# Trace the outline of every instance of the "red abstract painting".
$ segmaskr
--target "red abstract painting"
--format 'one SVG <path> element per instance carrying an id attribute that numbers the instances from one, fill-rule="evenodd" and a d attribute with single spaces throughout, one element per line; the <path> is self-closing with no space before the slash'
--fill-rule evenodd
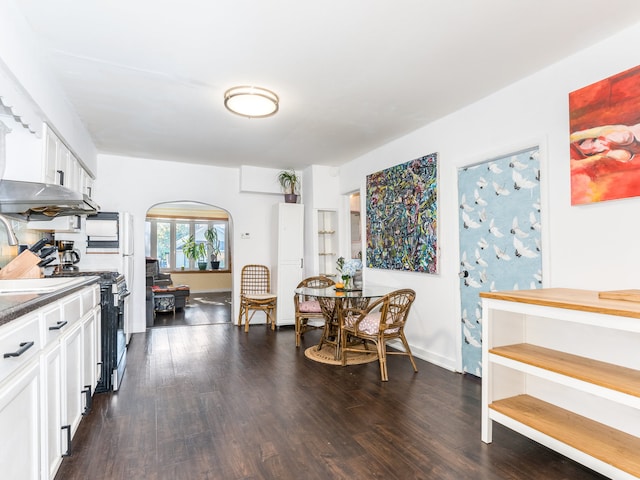
<path id="1" fill-rule="evenodd" d="M 570 123 L 571 180 L 571 205 L 577 205 L 636 196 L 640 196 L 640 123 L 640 66 L 638 66 L 573 92 L 569 93 Z"/>

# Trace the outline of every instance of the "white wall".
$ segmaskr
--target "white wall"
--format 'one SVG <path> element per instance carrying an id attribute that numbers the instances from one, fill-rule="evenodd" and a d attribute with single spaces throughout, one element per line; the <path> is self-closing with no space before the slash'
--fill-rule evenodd
<path id="1" fill-rule="evenodd" d="M 135 259 L 132 301 L 134 318 L 133 327 L 135 332 L 145 331 L 145 293 L 144 254 L 145 250 L 144 223 L 147 210 L 155 204 L 171 201 L 197 201 L 217 206 L 228 211 L 230 215 L 230 227 L 233 264 L 233 318 L 237 315 L 238 305 L 239 273 L 242 266 L 249 263 L 272 264 L 271 255 L 272 230 L 271 225 L 273 205 L 282 201 L 282 194 L 240 193 L 239 188 L 239 169 L 215 167 L 118 156 L 98 155 L 98 178 L 93 195 L 103 211 L 126 211 L 132 213 L 134 218 L 134 245 Z M 251 234 L 249 239 L 240 239 L 240 232 Z M 273 182 L 277 181 L 274 174 Z"/>
<path id="2" fill-rule="evenodd" d="M 568 93 L 577 89 L 640 64 L 640 24 L 457 112 L 352 161 L 341 169 L 341 192 L 348 192 L 364 185 L 366 174 L 434 152 L 439 152 L 440 197 L 439 214 L 440 275 L 431 275 L 366 269 L 364 273 L 367 282 L 396 286 L 411 285 L 418 293 L 407 331 L 408 338 L 418 356 L 449 368 L 459 368 L 460 336 L 458 221 L 457 168 L 542 142 L 542 187 L 547 196 L 542 199 L 544 286 L 606 290 L 638 287 L 636 278 L 640 265 L 638 214 L 640 210 L 640 197 L 575 207 L 570 206 Z"/>
<path id="3" fill-rule="evenodd" d="M 16 91 L 23 94 L 25 103 L 36 105 L 35 112 L 41 120 L 49 123 L 92 174 L 96 172 L 96 149 L 84 125 L 79 118 L 75 111 L 71 110 L 68 101 L 46 66 L 47 62 L 38 48 L 28 25 L 12 1 L 0 1 L 0 69 L 10 71 L 12 76 L 16 81 Z"/>

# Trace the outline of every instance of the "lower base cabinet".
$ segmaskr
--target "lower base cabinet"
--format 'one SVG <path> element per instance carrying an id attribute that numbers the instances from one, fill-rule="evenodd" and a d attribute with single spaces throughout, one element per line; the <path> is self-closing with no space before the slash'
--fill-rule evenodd
<path id="1" fill-rule="evenodd" d="M 99 287 L 94 284 L 0 327 L 0 374 L 5 373 L 5 377 L 0 377 L 0 479 L 49 480 L 54 478 L 64 456 L 71 453 L 71 440 L 84 414 L 88 411 L 98 378 L 100 356 L 100 329 L 95 327 L 100 323 Z M 22 350 L 20 355 L 12 356 Z"/>
<path id="2" fill-rule="evenodd" d="M 47 478 L 53 478 L 61 463 L 65 450 L 63 450 L 62 425 L 62 373 L 61 348 L 59 344 L 55 344 L 43 355 L 42 368 L 44 388 L 43 393 L 44 402 L 43 411 L 43 433 L 45 437 L 45 447 L 43 451 L 43 467 L 47 473 Z"/>
<path id="3" fill-rule="evenodd" d="M 5 384 L 0 392 L 0 477 L 8 479 L 35 480 L 40 479 L 40 449 L 41 444 L 39 387 L 40 377 L 40 369 L 37 362 L 24 369 Z"/>

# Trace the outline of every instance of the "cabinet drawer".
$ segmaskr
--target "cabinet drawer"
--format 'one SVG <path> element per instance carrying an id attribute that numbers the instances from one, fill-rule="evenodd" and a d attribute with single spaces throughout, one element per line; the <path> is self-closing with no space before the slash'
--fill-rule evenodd
<path id="1" fill-rule="evenodd" d="M 77 293 L 67 299 L 63 300 L 62 305 L 62 320 L 66 321 L 71 324 L 79 320 L 82 316 L 82 297 L 81 293 Z"/>
<path id="2" fill-rule="evenodd" d="M 53 308 L 47 309 L 42 311 L 42 315 L 44 328 L 44 334 L 45 336 L 44 345 L 47 346 L 52 342 L 56 340 L 68 329 L 68 325 L 62 317 L 62 312 L 59 304 Z"/>
<path id="3" fill-rule="evenodd" d="M 84 317 L 85 314 L 92 310 L 97 303 L 97 296 L 96 291 L 100 292 L 99 291 L 99 287 L 96 285 L 87 288 L 81 291 L 82 301 L 82 312 L 81 316 Z"/>
<path id="4" fill-rule="evenodd" d="M 0 382 L 38 355 L 42 345 L 39 327 L 39 315 L 35 314 L 24 317 L 8 323 L 0 327 Z"/>

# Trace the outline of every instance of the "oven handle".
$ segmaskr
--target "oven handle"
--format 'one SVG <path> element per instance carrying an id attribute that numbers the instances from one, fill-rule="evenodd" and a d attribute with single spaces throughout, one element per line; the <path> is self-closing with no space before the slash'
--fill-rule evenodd
<path id="1" fill-rule="evenodd" d="M 113 305 L 117 307 L 121 301 L 122 301 L 132 293 L 128 290 L 128 289 L 126 290 L 125 290 L 121 293 L 114 293 L 113 296 Z"/>

